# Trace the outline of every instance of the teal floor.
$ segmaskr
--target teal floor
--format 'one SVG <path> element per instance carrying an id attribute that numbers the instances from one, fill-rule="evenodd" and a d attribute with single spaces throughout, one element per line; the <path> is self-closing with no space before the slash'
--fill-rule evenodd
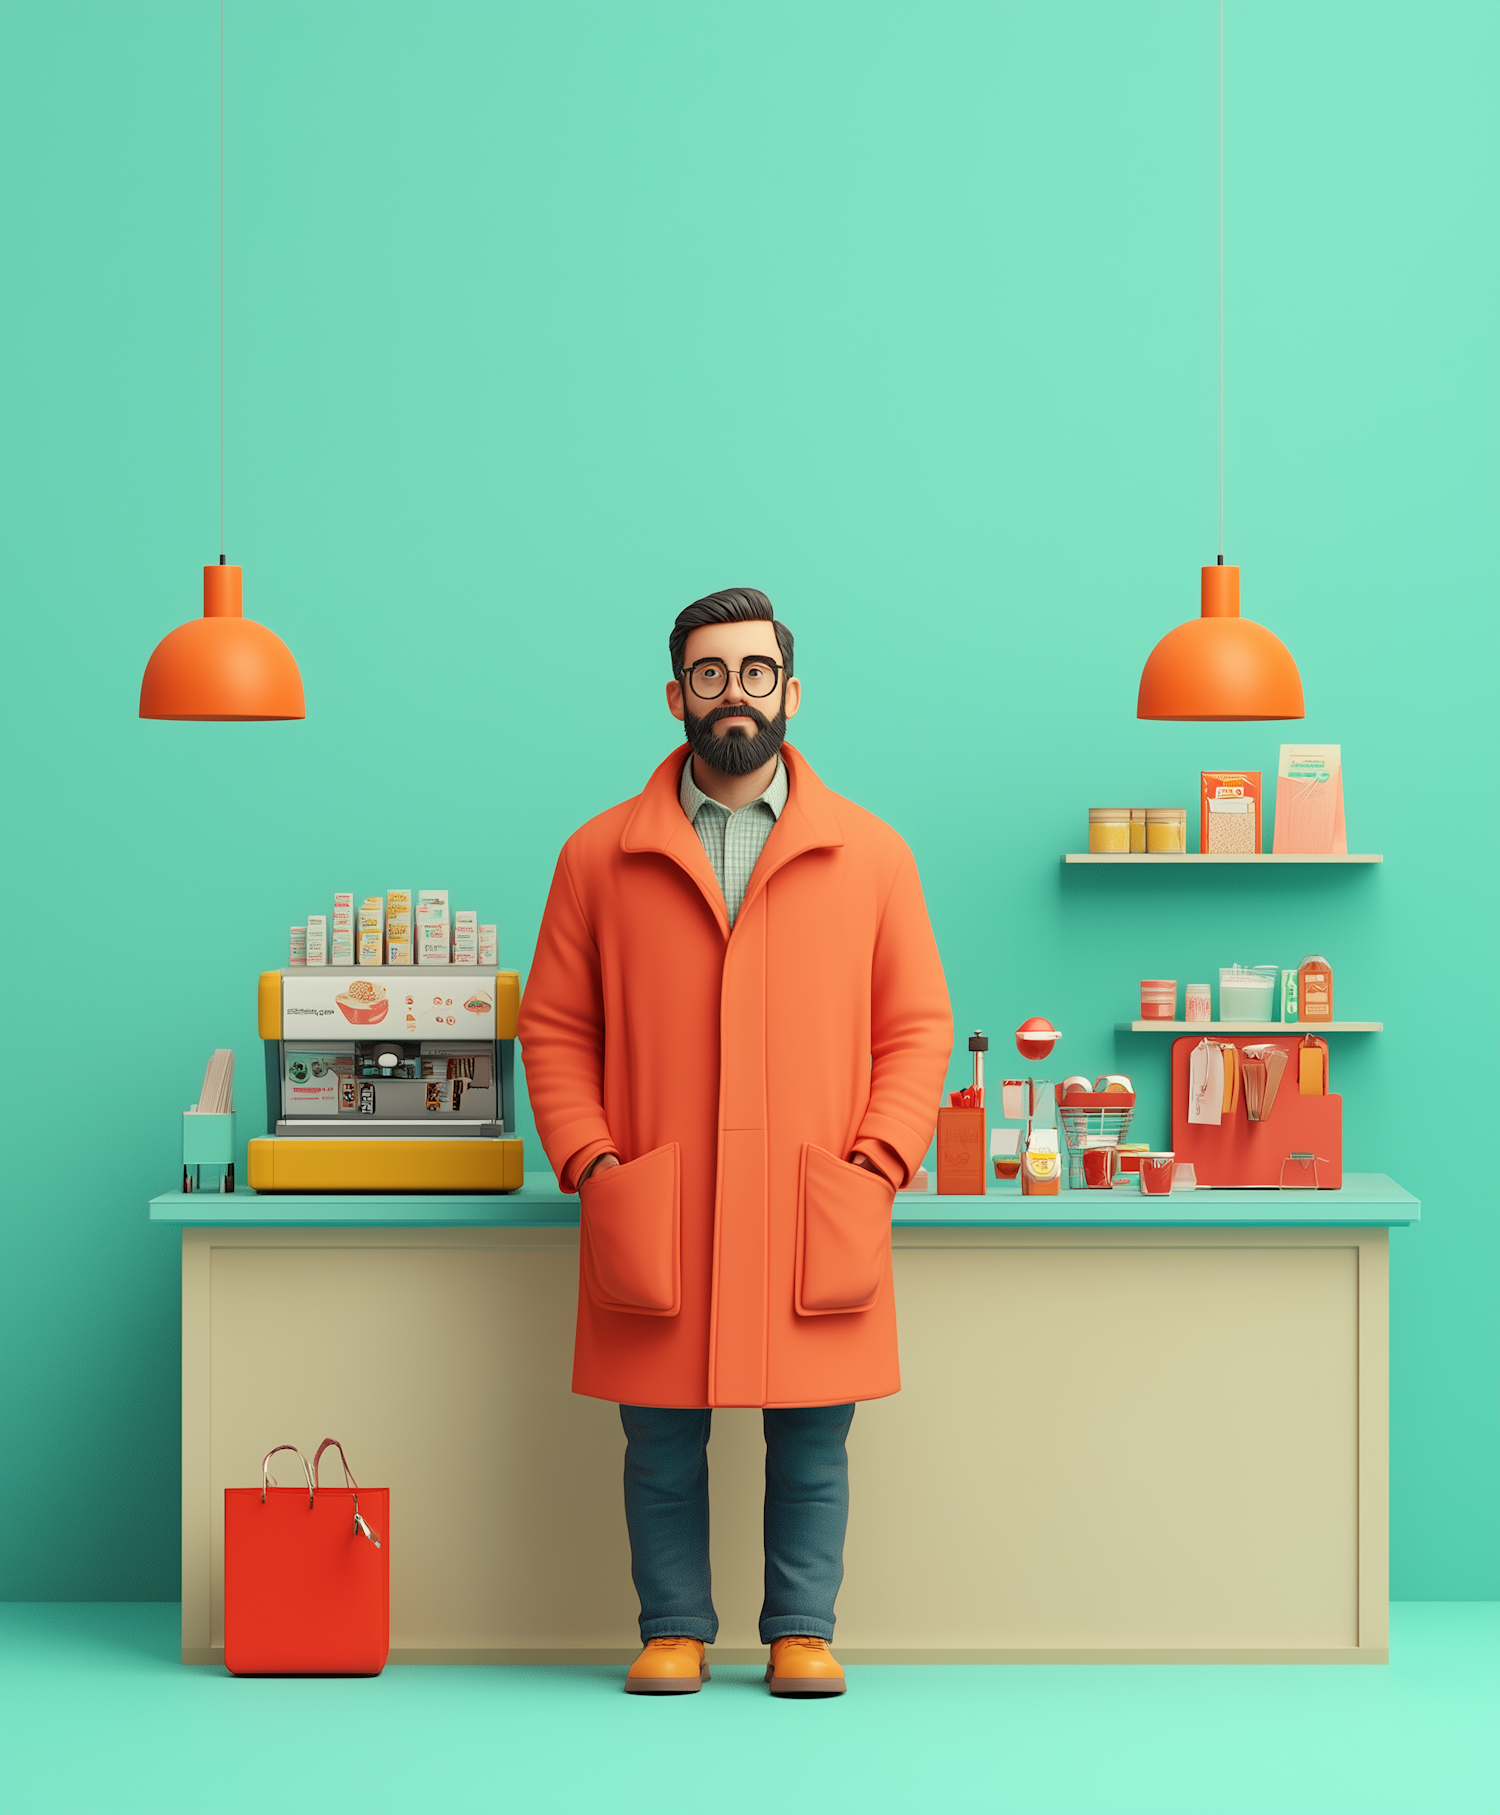
<path id="1" fill-rule="evenodd" d="M 719 1812 L 1013 1811 L 1030 1815 L 1494 1815 L 1500 1808 L 1500 1604 L 1407 1603 L 1392 1607 L 1392 1661 L 1387 1667 L 855 1667 L 846 1698 L 811 1705 L 770 1701 L 753 1669 L 723 1667 L 700 1696 L 655 1701 L 623 1696 L 619 1669 L 394 1667 L 371 1681 L 234 1680 L 218 1669 L 180 1666 L 176 1605 L 16 1605 L 0 1609 L 0 1808 L 8 1815 L 149 1810 L 158 1815 L 341 1808 L 367 1815 L 453 1811 Z"/>

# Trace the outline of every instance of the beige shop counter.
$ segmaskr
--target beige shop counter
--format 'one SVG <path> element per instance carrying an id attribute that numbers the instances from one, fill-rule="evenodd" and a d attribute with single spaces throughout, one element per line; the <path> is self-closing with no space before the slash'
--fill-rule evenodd
<path id="1" fill-rule="evenodd" d="M 859 1407 L 850 1438 L 851 1512 L 835 1649 L 848 1662 L 1384 1662 L 1387 1657 L 1387 1229 L 1419 1220 L 1419 1204 L 1382 1175 L 1351 1175 L 1340 1192 L 1197 1192 L 1154 1203 L 1127 1192 L 1022 1199 L 1010 1187 L 979 1198 L 897 1197 L 894 1236 L 903 1392 Z M 577 1265 L 576 1203 L 545 1179 L 505 1198 L 166 1196 L 152 1201 L 152 1219 L 182 1224 L 182 1609 L 184 1662 L 222 1659 L 222 1491 L 257 1482 L 261 1455 L 274 1444 L 341 1437 L 362 1483 L 391 1487 L 391 1655 L 394 1662 L 625 1662 L 638 1648 L 621 1493 L 622 1434 L 616 1408 L 569 1392 Z M 713 1560 L 721 1661 L 758 1661 L 763 1448 L 758 1411 L 716 1412 L 711 1450 Z"/>

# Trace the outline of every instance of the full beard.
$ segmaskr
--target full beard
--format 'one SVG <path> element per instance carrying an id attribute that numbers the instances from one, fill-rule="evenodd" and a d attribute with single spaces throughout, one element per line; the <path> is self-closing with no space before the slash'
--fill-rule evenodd
<path id="1" fill-rule="evenodd" d="M 710 767 L 728 776 L 739 777 L 749 774 L 774 759 L 779 753 L 785 736 L 786 718 L 783 701 L 774 720 L 768 719 L 749 703 L 715 708 L 701 717 L 685 710 L 685 734 L 692 751 Z M 751 737 L 738 728 L 716 737 L 712 727 L 723 719 L 748 717 L 757 725 L 757 732 Z"/>

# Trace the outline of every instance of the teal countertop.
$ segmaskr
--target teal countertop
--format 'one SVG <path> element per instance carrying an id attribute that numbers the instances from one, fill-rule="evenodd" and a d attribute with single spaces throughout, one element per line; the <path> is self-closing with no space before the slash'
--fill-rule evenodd
<path id="1" fill-rule="evenodd" d="M 1385 1175 L 1352 1173 L 1339 1191 L 1201 1190 L 1147 1198 L 1133 1185 L 1108 1191 L 1062 1191 L 1055 1197 L 1022 1197 L 1018 1185 L 996 1185 L 983 1196 L 903 1192 L 894 1199 L 894 1228 L 1051 1227 L 1401 1227 L 1420 1222 L 1420 1202 Z M 335 1226 L 574 1227 L 578 1220 L 578 1196 L 561 1194 L 551 1173 L 538 1171 L 521 1190 L 507 1194 L 260 1194 L 243 1188 L 231 1194 L 170 1192 L 149 1200 L 152 1222 L 199 1227 L 331 1227 Z"/>

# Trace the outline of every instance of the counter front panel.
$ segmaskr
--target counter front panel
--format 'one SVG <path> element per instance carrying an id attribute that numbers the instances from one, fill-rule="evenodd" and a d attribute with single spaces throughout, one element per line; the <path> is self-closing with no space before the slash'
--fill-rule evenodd
<path id="1" fill-rule="evenodd" d="M 1386 1654 L 1386 1229 L 1377 1227 L 1005 1226 L 959 1220 L 953 1200 L 927 1200 L 946 1221 L 900 1222 L 893 1238 L 904 1380 L 900 1395 L 859 1406 L 850 1441 L 852 1508 L 836 1645 L 852 1661 L 1383 1661 Z M 391 1487 L 392 1657 L 414 1661 L 625 1661 L 638 1645 L 620 1486 L 623 1440 L 616 1408 L 569 1391 L 577 1279 L 576 1201 L 555 1194 L 515 1226 L 184 1227 L 183 1234 L 183 1650 L 195 1662 L 222 1654 L 222 1489 L 251 1483 L 270 1445 L 340 1436 L 361 1479 Z M 757 1659 L 763 1447 L 758 1412 L 718 1412 L 712 1442 L 714 1582 L 722 1629 L 715 1657 Z M 1409 1221 L 1417 1206 L 1403 1194 L 1385 1212 Z"/>

